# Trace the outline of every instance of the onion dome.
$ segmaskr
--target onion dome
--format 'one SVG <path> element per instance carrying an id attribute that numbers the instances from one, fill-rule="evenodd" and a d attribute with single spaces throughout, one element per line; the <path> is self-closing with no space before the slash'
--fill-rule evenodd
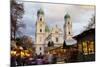
<path id="1" fill-rule="evenodd" d="M 40 8 L 37 12 L 37 15 L 44 15 L 44 11 Z"/>
<path id="2" fill-rule="evenodd" d="M 65 14 L 64 19 L 70 18 L 70 16 L 67 12 L 67 14 Z"/>
<path id="3" fill-rule="evenodd" d="M 45 31 L 46 32 L 50 32 L 50 30 L 48 26 L 46 24 Z"/>

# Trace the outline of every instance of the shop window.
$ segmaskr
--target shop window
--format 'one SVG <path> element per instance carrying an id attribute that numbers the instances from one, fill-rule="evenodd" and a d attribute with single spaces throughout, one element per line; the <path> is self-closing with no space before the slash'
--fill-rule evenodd
<path id="1" fill-rule="evenodd" d="M 78 48 L 79 52 L 82 52 L 82 45 L 80 44 L 78 44 Z"/>
<path id="2" fill-rule="evenodd" d="M 83 54 L 86 55 L 88 54 L 87 46 L 87 42 L 83 42 Z"/>
<path id="3" fill-rule="evenodd" d="M 93 54 L 94 52 L 94 42 L 90 42 L 89 47 L 88 45 L 89 54 Z"/>

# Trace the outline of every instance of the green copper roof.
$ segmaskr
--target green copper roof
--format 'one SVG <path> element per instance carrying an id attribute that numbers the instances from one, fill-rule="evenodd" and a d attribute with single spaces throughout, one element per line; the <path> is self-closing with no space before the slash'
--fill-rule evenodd
<path id="1" fill-rule="evenodd" d="M 45 31 L 46 32 L 50 32 L 50 30 L 48 26 L 46 24 Z"/>
<path id="2" fill-rule="evenodd" d="M 41 14 L 44 15 L 44 11 L 40 8 L 37 12 L 37 15 Z"/>
<path id="3" fill-rule="evenodd" d="M 67 12 L 67 14 L 65 14 L 64 19 L 70 18 L 70 16 Z"/>

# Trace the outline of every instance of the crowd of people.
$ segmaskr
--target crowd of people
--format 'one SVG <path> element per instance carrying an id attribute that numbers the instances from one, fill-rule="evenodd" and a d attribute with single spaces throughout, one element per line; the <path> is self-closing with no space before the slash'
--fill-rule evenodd
<path id="1" fill-rule="evenodd" d="M 21 66 L 32 65 L 36 65 L 49 64 L 56 64 L 57 62 L 57 55 L 55 54 L 49 54 L 43 55 L 39 54 L 41 55 L 34 54 L 34 56 L 25 57 L 21 57 L 20 53 L 18 56 L 11 56 L 11 65 L 12 67 L 17 66 Z"/>

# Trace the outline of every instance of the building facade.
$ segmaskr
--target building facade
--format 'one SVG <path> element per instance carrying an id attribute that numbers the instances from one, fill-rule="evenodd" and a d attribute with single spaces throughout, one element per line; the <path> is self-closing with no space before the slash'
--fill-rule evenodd
<path id="1" fill-rule="evenodd" d="M 62 29 L 58 27 L 60 26 L 56 25 L 53 27 L 49 29 L 49 28 L 45 21 L 45 16 L 44 12 L 41 8 L 37 11 L 37 15 L 36 26 L 35 24 L 36 28 L 35 37 L 35 42 L 36 54 L 40 55 L 41 53 L 43 55 L 44 54 L 45 48 L 52 47 L 59 47 L 63 45 L 64 39 L 68 38 L 69 40 L 72 36 L 72 24 L 70 16 L 67 14 L 66 14 L 64 18 L 65 19 L 64 30 L 64 34 L 66 35 L 63 35 L 63 31 L 61 30 Z"/>
<path id="2" fill-rule="evenodd" d="M 88 30 L 87 30 L 76 36 L 73 38 L 77 39 L 78 43 L 77 42 L 78 52 L 77 57 L 78 61 L 94 61 L 95 59 L 95 28 L 93 28 Z"/>

